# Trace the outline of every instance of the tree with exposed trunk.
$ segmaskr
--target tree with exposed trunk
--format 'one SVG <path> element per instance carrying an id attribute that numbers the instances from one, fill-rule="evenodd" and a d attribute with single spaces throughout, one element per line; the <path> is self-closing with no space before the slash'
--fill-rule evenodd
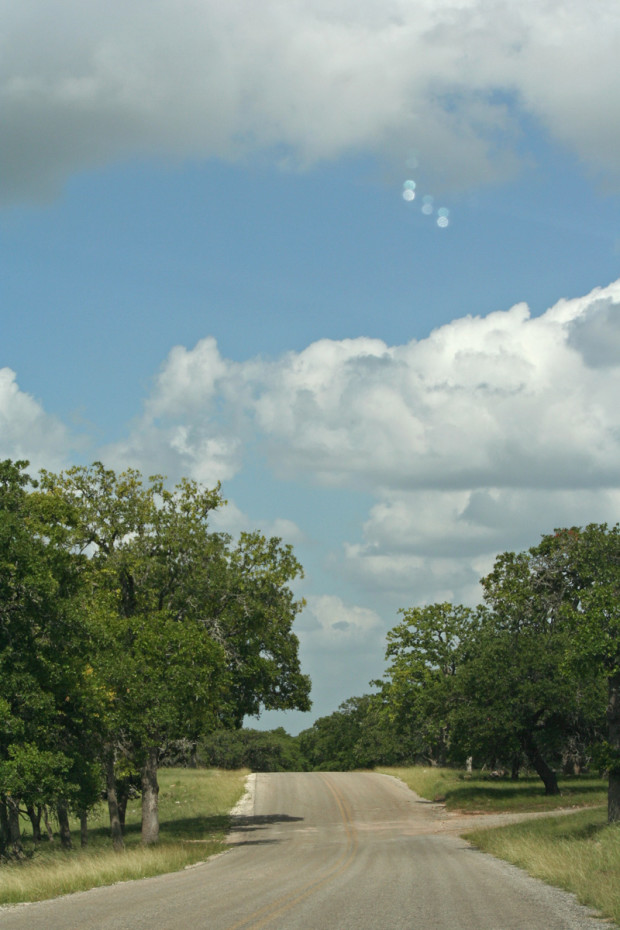
<path id="1" fill-rule="evenodd" d="M 41 505 L 61 499 L 67 509 L 62 525 L 66 546 L 87 556 L 86 589 L 82 604 L 94 635 L 93 678 L 108 703 L 101 724 L 105 732 L 105 771 L 114 847 L 122 848 L 122 829 L 115 769 L 121 759 L 139 768 L 142 793 L 142 839 L 146 845 L 158 840 L 157 768 L 162 745 L 183 738 L 194 740 L 220 724 L 240 725 L 245 715 L 259 712 L 261 706 L 309 708 L 309 680 L 299 671 L 298 642 L 290 627 L 302 604 L 294 599 L 287 583 L 302 572 L 289 546 L 255 533 L 243 534 L 234 547 L 228 536 L 209 531 L 209 514 L 222 503 L 219 487 L 209 490 L 184 479 L 171 491 L 159 475 L 145 480 L 133 469 L 118 475 L 97 462 L 89 468 L 73 468 L 59 475 L 43 472 Z"/>
<path id="2" fill-rule="evenodd" d="M 547 794 L 559 794 L 556 769 L 567 742 L 579 735 L 584 744 L 600 738 L 603 722 L 604 678 L 599 670 L 582 677 L 566 659 L 572 647 L 572 631 L 565 615 L 565 607 L 573 595 L 573 580 L 555 560 L 543 560 L 538 546 L 521 553 L 506 552 L 497 557 L 492 572 L 480 581 L 488 608 L 464 679 L 468 694 L 491 716 L 487 729 L 501 746 L 503 730 L 516 750 L 524 754 L 543 782 Z"/>
<path id="3" fill-rule="evenodd" d="M 595 541 L 600 544 L 601 528 L 589 529 L 589 577 L 586 571 L 586 555 L 576 556 L 577 531 L 560 531 L 526 552 L 500 554 L 491 573 L 481 580 L 485 604 L 474 611 L 444 603 L 402 611 L 404 620 L 388 634 L 388 668 L 382 690 L 391 712 L 405 733 L 408 726 L 418 754 L 429 759 L 462 763 L 471 755 L 480 762 L 513 766 L 515 760 L 526 758 L 540 777 L 547 794 L 559 794 L 556 770 L 567 747 L 601 742 L 604 723 L 605 692 L 608 687 L 609 748 L 618 738 L 618 693 L 614 662 L 604 662 L 604 651 L 613 649 L 613 631 L 617 629 L 618 585 L 613 581 L 616 536 L 603 533 L 607 546 L 604 557 L 599 544 L 598 556 L 593 551 Z M 610 747 L 610 818 L 613 818 L 615 756 Z"/>

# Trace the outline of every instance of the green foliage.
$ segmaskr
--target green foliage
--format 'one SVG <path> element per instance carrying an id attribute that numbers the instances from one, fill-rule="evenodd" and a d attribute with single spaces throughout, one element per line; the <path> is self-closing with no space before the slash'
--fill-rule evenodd
<path id="1" fill-rule="evenodd" d="M 598 769 L 601 774 L 612 775 L 620 775 L 620 753 L 617 747 L 611 745 L 608 740 L 602 740 L 592 747 L 592 763 L 594 767 Z"/>
<path id="2" fill-rule="evenodd" d="M 618 641 L 620 541 L 617 528 L 592 525 L 583 529 L 559 530 L 525 553 L 501 553 L 489 575 L 482 579 L 485 606 L 472 611 L 445 603 L 400 612 L 405 619 L 388 634 L 388 667 L 382 693 L 398 728 L 414 747 L 416 756 L 434 762 L 462 763 L 472 755 L 478 764 L 506 765 L 516 772 L 526 759 L 535 767 L 549 794 L 558 791 L 555 768 L 562 764 L 587 762 L 590 745 L 602 741 L 607 687 L 618 665 Z M 618 727 L 613 738 L 620 739 Z"/>
<path id="3" fill-rule="evenodd" d="M 474 771 L 470 772 L 446 767 L 411 766 L 379 769 L 404 781 L 415 793 L 428 800 L 444 803 L 447 810 L 463 812 L 497 812 L 553 811 L 559 808 L 604 805 L 607 786 L 602 778 L 591 775 L 559 777 L 560 795 L 547 796 L 541 793 L 539 779 L 534 775 L 524 775 L 513 781 L 509 776 L 498 776 L 489 772 Z"/>
<path id="4" fill-rule="evenodd" d="M 24 473 L 25 463 L 0 462 L 0 815 L 0 842 L 6 842 L 6 812 L 1 800 L 18 792 L 24 804 L 61 802 L 77 811 L 87 811 L 101 790 L 101 766 L 105 759 L 108 782 L 115 777 L 108 760 L 116 758 L 116 774 L 141 769 L 156 797 L 156 758 L 163 745 L 176 740 L 195 740 L 222 724 L 240 725 L 245 715 L 259 713 L 262 707 L 309 709 L 310 681 L 300 670 L 297 639 L 291 626 L 303 603 L 295 600 L 288 584 L 303 572 L 290 547 L 256 533 L 243 533 L 237 543 L 209 529 L 210 512 L 223 503 L 219 487 L 209 490 L 185 479 L 170 491 L 159 475 L 146 480 L 134 469 L 118 474 L 98 463 L 56 474 L 43 472 L 39 486 Z"/>
<path id="5" fill-rule="evenodd" d="M 28 804 L 39 805 L 57 802 L 65 797 L 67 793 L 76 787 L 68 783 L 68 777 L 71 766 L 71 760 L 62 753 L 43 749 L 31 743 L 9 745 L 7 757 L 0 762 L 0 784 L 5 795 L 19 799 Z"/>
<path id="6" fill-rule="evenodd" d="M 132 680 L 144 681 L 145 666 L 133 670 L 130 656 L 154 656 L 147 637 L 156 643 L 157 635 L 146 631 L 158 624 L 169 642 L 165 652 L 171 665 L 161 673 L 159 694 L 142 703 L 164 707 L 162 688 L 169 681 L 171 693 L 181 686 L 183 665 L 192 679 L 191 651 L 197 651 L 193 666 L 204 670 L 209 662 L 213 687 L 221 693 L 209 702 L 221 720 L 239 725 L 246 715 L 259 714 L 261 707 L 309 709 L 310 681 L 299 669 L 298 640 L 290 628 L 303 603 L 295 601 L 288 584 L 303 572 L 290 547 L 277 538 L 267 539 L 258 533 L 243 533 L 235 546 L 227 536 L 209 531 L 209 514 L 222 503 L 219 487 L 209 491 L 186 479 L 169 492 L 160 476 L 150 478 L 146 486 L 138 472 L 130 470 L 117 476 L 98 463 L 89 468 L 75 468 L 57 476 L 44 473 L 42 485 L 49 498 L 62 497 L 66 506 L 63 529 L 66 542 L 82 551 L 90 551 L 91 609 L 99 613 L 98 624 L 112 631 L 105 648 L 109 656 L 116 647 L 117 677 L 127 676 L 127 686 L 135 697 Z M 197 714 L 193 728 L 197 736 L 213 724 Z M 114 681 L 115 703 L 122 702 L 122 682 Z M 200 634 L 209 645 L 210 657 L 199 653 Z M 170 727 L 152 739 L 177 738 Z M 199 702 L 193 701 L 193 711 L 199 711 Z"/>
<path id="7" fill-rule="evenodd" d="M 387 681 L 384 685 L 384 695 L 390 715 L 402 737 L 410 746 L 410 759 L 421 758 L 440 764 L 446 761 L 450 748 L 451 717 L 458 699 L 455 689 L 456 676 L 464 656 L 464 644 L 479 624 L 479 615 L 470 609 L 445 603 L 400 611 L 404 620 L 389 632 L 386 658 L 390 663 L 386 672 Z"/>
<path id="8" fill-rule="evenodd" d="M 408 757 L 392 724 L 380 695 L 365 695 L 348 699 L 331 715 L 317 719 L 312 727 L 300 733 L 298 738 L 305 768 L 309 770 L 336 770 L 345 771 L 362 768 L 370 768 L 380 764 L 388 765 L 395 764 Z"/>
<path id="9" fill-rule="evenodd" d="M 92 773 L 100 743 L 95 716 L 101 702 L 85 676 L 89 646 L 87 629 L 78 607 L 82 561 L 77 554 L 58 545 L 56 540 L 45 533 L 31 488 L 36 487 L 25 472 L 27 462 L 0 462 L 0 805 L 10 798 L 14 804 L 36 805 L 62 802 L 86 811 L 97 799 L 99 786 Z M 12 839 L 19 847 L 19 837 Z"/>
<path id="10" fill-rule="evenodd" d="M 269 731 L 261 731 L 243 728 L 236 730 L 218 730 L 203 738 L 199 743 L 197 757 L 200 764 L 226 769 L 247 768 L 255 772 L 270 772 L 299 771 L 303 770 L 302 757 L 298 740 L 290 735 L 282 727 Z"/>

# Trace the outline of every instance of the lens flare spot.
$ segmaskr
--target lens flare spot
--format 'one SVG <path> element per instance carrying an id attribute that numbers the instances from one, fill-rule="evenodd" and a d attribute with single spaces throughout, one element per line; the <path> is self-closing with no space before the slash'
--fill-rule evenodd
<path id="1" fill-rule="evenodd" d="M 402 194 L 403 199 L 406 201 L 413 201 L 415 198 L 415 191 L 410 189 L 405 189 Z"/>
<path id="2" fill-rule="evenodd" d="M 434 208 L 432 202 L 431 203 L 427 202 L 428 203 L 424 203 L 421 209 L 421 212 L 426 215 L 431 215 L 433 212 Z"/>
<path id="3" fill-rule="evenodd" d="M 448 218 L 450 214 L 450 210 L 449 209 L 445 207 L 440 207 L 437 212 L 439 217 L 442 218 Z"/>
<path id="4" fill-rule="evenodd" d="M 404 182 L 403 187 L 406 190 L 415 190 L 416 188 L 416 182 L 413 180 L 408 179 Z"/>
<path id="5" fill-rule="evenodd" d="M 447 227 L 449 224 L 449 220 L 447 216 L 443 215 L 442 215 L 438 217 L 437 222 L 437 226 L 443 228 Z"/>

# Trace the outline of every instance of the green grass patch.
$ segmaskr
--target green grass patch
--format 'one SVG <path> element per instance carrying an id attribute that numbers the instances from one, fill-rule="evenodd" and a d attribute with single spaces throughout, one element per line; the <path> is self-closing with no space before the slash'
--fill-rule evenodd
<path id="1" fill-rule="evenodd" d="M 444 802 L 447 809 L 471 812 L 496 812 L 543 811 L 566 807 L 581 807 L 607 804 L 607 784 L 605 780 L 589 775 L 559 778 L 560 796 L 545 796 L 542 781 L 536 776 L 522 776 L 516 782 L 506 778 L 495 778 L 476 772 L 469 774 L 455 769 L 416 766 L 403 768 L 382 768 L 376 770 L 400 778 L 417 794 L 429 800 Z"/>
<path id="2" fill-rule="evenodd" d="M 175 871 L 203 860 L 225 848 L 225 837 L 230 825 L 229 812 L 243 794 L 246 770 L 233 772 L 209 769 L 162 769 L 159 773 L 160 842 L 156 846 L 142 847 L 140 840 L 140 799 L 129 803 L 126 817 L 125 852 L 115 853 L 111 846 L 106 806 L 101 804 L 89 819 L 89 845 L 85 848 L 80 847 L 79 824 L 72 821 L 73 850 L 61 850 L 58 837 L 53 845 L 44 838 L 40 846 L 34 847 L 28 824 L 24 839 L 24 847 L 28 858 L 21 862 L 2 864 L 0 868 L 0 905 L 39 900 L 103 885 Z"/>
<path id="3" fill-rule="evenodd" d="M 575 893 L 579 901 L 620 925 L 620 824 L 607 825 L 606 809 L 583 810 L 560 818 L 542 818 L 500 828 L 479 830 L 466 834 L 466 838 L 483 850 L 523 868 L 530 874 L 548 883 Z"/>

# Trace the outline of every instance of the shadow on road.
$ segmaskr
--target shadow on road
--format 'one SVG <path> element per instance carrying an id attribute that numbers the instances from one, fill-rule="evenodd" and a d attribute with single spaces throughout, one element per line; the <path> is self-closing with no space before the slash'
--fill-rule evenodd
<path id="1" fill-rule="evenodd" d="M 298 822 L 303 820 L 303 817 L 296 817 L 285 814 L 275 814 L 271 815 L 264 815 L 248 816 L 240 815 L 231 817 L 232 824 L 234 829 L 254 829 L 261 826 L 278 823 L 289 822 Z"/>
<path id="2" fill-rule="evenodd" d="M 280 839 L 264 839 L 259 836 L 250 836 L 270 825 L 280 823 L 298 822 L 305 819 L 301 817 L 296 817 L 285 814 L 246 816 L 240 815 L 231 817 L 231 827 L 234 838 L 232 842 L 236 845 L 267 845 L 280 843 Z M 248 837 L 240 840 L 239 834 Z"/>

